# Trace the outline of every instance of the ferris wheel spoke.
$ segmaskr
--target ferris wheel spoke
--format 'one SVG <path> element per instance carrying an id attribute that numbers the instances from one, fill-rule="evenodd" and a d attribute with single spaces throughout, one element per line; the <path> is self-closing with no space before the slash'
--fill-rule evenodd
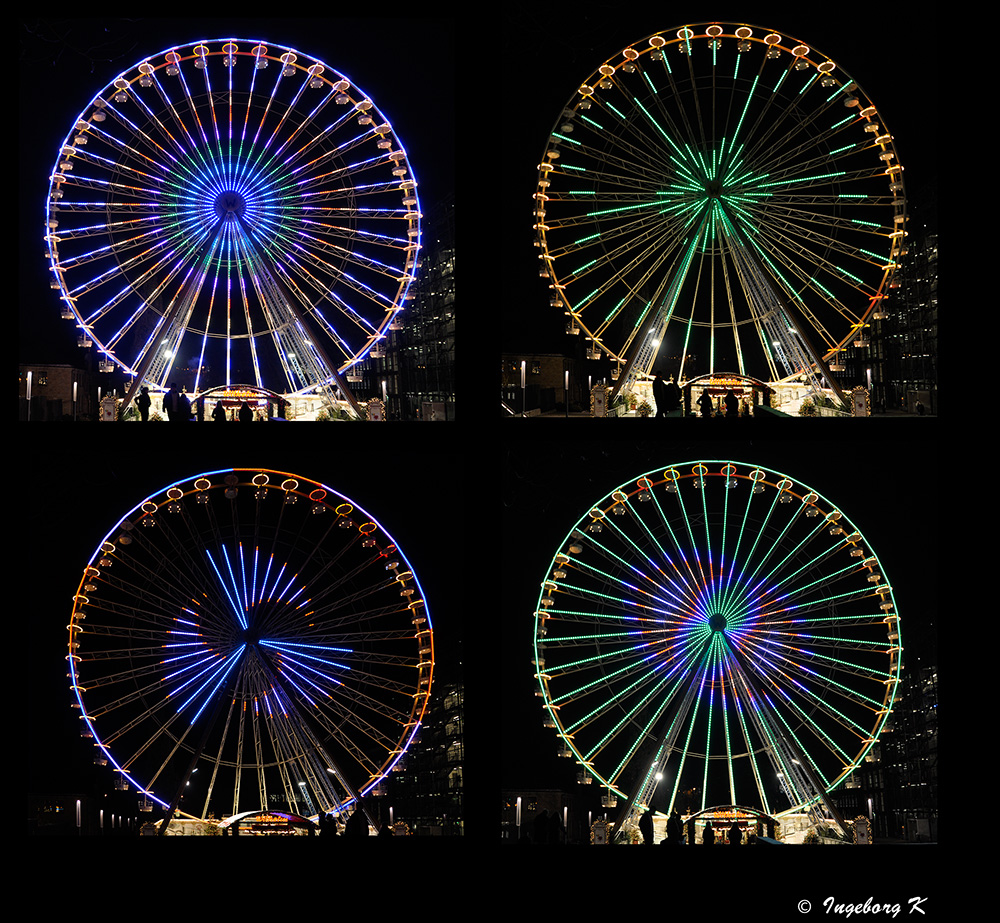
<path id="1" fill-rule="evenodd" d="M 659 659 L 653 653 L 658 645 L 655 638 L 618 651 L 605 662 L 600 662 L 598 658 L 589 658 L 556 666 L 546 663 L 545 672 L 549 679 L 580 672 L 582 676 L 574 681 L 581 683 L 551 701 L 555 707 L 569 702 L 575 706 L 584 702 L 591 710 L 576 721 L 565 725 L 566 732 L 570 734 L 604 716 L 616 714 L 630 701 L 639 701 L 639 707 L 644 707 L 654 695 L 661 693 L 668 683 L 676 683 L 701 649 L 697 642 L 687 648 L 674 651 L 670 657 Z M 598 645 L 607 639 L 599 635 L 595 640 Z M 617 660 L 623 660 L 625 665 L 615 669 Z M 596 666 L 600 672 L 596 676 L 589 670 Z M 674 688 L 668 695 L 668 699 L 677 692 Z M 561 643 L 556 649 L 562 649 Z"/>
<path id="2" fill-rule="evenodd" d="M 608 783 L 613 786 L 644 739 L 645 730 L 657 720 L 673 699 L 678 687 L 676 682 L 664 696 L 656 698 L 669 678 L 664 676 L 657 684 L 646 690 L 643 696 L 630 698 L 618 703 L 607 702 L 595 709 L 577 723 L 566 728 L 565 737 L 570 738 L 581 730 L 589 730 L 593 724 L 599 735 L 595 738 L 593 746 L 581 753 L 584 763 L 592 763 L 606 753 L 616 755 L 612 758 L 620 760 L 608 776 Z M 659 709 L 645 727 L 637 722 L 637 718 L 649 703 L 654 703 Z M 602 719 L 600 725 L 594 724 L 598 718 Z"/>
<path id="3" fill-rule="evenodd" d="M 386 617 L 391 618 L 406 610 L 406 605 L 394 602 L 383 605 L 373 606 L 366 603 L 375 591 L 392 592 L 393 588 L 391 583 L 379 580 L 372 583 L 371 589 L 361 589 L 342 592 L 333 599 L 326 602 L 322 602 L 328 594 L 322 591 L 310 600 L 316 614 L 322 617 L 324 628 L 328 631 L 340 632 L 344 627 L 362 625 L 374 625 L 376 620 Z"/>
<path id="4" fill-rule="evenodd" d="M 790 711 L 789 718 L 782 718 L 783 724 L 791 721 L 802 724 L 816 740 L 836 754 L 841 761 L 850 761 L 847 750 L 830 736 L 839 728 L 854 736 L 855 746 L 863 743 L 870 738 L 870 727 L 885 704 L 855 689 L 858 679 L 857 674 L 852 674 L 854 686 L 838 682 L 790 658 L 784 658 L 771 648 L 768 652 L 767 668 L 760 673 L 778 699 L 768 699 L 776 716 L 782 714 L 776 703 L 783 702 Z M 853 714 L 863 714 L 868 722 L 866 726 L 837 707 L 837 701 L 850 708 Z M 889 673 L 876 680 L 881 688 Z"/>
<path id="5" fill-rule="evenodd" d="M 111 102 L 102 108 L 102 115 L 111 115 L 114 122 L 126 126 L 134 135 L 134 144 L 126 144 L 123 139 L 97 125 L 92 126 L 94 136 L 106 144 L 116 156 L 116 161 L 98 154 L 81 152 L 80 156 L 90 163 L 109 166 L 116 176 L 119 170 L 133 171 L 150 180 L 154 185 L 160 182 L 179 166 L 177 155 L 181 150 L 153 113 L 146 107 L 146 113 L 150 120 L 150 127 L 158 131 L 168 143 L 173 142 L 174 152 L 164 147 L 146 131 L 141 129 Z"/>
<path id="6" fill-rule="evenodd" d="M 691 565 L 691 558 L 685 553 L 685 549 L 654 495 L 644 492 L 638 494 L 640 503 L 652 500 L 657 510 L 660 526 L 665 529 L 670 538 L 670 545 L 676 553 L 672 554 L 664 547 L 630 501 L 624 501 L 631 522 L 643 531 L 653 547 L 672 568 L 673 574 L 669 576 L 665 574 L 669 590 L 665 589 L 673 602 L 677 604 L 696 597 L 698 580 Z M 638 551 L 638 546 L 626 535 L 622 529 L 618 532 L 625 543 Z M 617 529 L 617 525 L 612 517 L 611 526 Z M 656 567 L 657 573 L 663 574 L 662 568 Z M 678 561 L 684 566 L 683 571 Z"/>
<path id="7" fill-rule="evenodd" d="M 804 292 L 814 291 L 816 300 L 833 308 L 837 313 L 851 322 L 852 328 L 864 315 L 859 309 L 846 307 L 844 291 L 862 295 L 866 305 L 877 292 L 852 270 L 864 271 L 864 267 L 878 266 L 879 262 L 875 253 L 870 251 L 852 251 L 826 245 L 823 241 L 816 241 L 822 246 L 810 251 L 808 242 L 812 236 L 804 232 L 799 239 L 803 242 L 798 251 L 793 250 L 791 240 L 776 240 L 772 234 L 763 232 L 757 243 L 766 250 L 765 263 L 777 285 L 795 295 L 797 302 Z M 822 326 L 815 320 L 816 312 L 807 308 L 802 312 L 812 319 L 814 329 Z M 842 257 L 837 263 L 827 257 L 833 252 L 836 258 L 836 251 L 840 251 Z M 786 268 L 787 274 L 776 268 L 775 263 Z M 832 340 L 833 336 L 826 334 L 823 339 Z M 841 292 L 840 296 L 834 293 L 835 286 Z"/>
<path id="8" fill-rule="evenodd" d="M 347 709 L 347 723 L 359 730 L 380 747 L 383 755 L 391 755 L 399 740 L 399 731 L 406 728 L 410 723 L 410 712 L 388 707 L 385 703 L 385 689 L 381 684 L 376 687 L 379 697 L 366 693 L 362 687 L 356 687 L 350 691 L 334 690 L 330 697 L 341 707 L 336 709 L 330 708 L 322 709 L 335 720 Z M 377 768 L 377 763 L 371 763 L 372 768 Z"/>
<path id="9" fill-rule="evenodd" d="M 744 225 L 744 230 L 752 229 L 757 233 L 756 247 L 777 256 L 785 265 L 794 266 L 798 277 L 824 273 L 834 280 L 845 280 L 853 287 L 865 290 L 871 290 L 865 281 L 856 274 L 866 268 L 883 265 L 887 257 L 871 248 L 884 245 L 880 238 L 887 238 L 890 232 L 880 228 L 864 227 L 861 222 L 854 220 L 840 224 L 841 228 L 852 226 L 858 232 L 851 245 L 838 240 L 829 231 L 836 224 L 831 221 L 826 222 L 810 213 L 797 210 L 774 207 L 766 211 L 752 205 L 744 211 L 738 208 L 733 210 Z M 856 270 L 852 273 L 846 268 L 852 264 Z"/>
<path id="10" fill-rule="evenodd" d="M 745 711 L 752 719 L 744 725 L 744 740 L 750 754 L 754 748 L 762 751 L 781 782 L 784 796 L 789 800 L 798 800 L 807 806 L 815 797 L 808 785 L 804 785 L 795 769 L 800 762 L 800 755 L 804 754 L 807 759 L 813 760 L 814 756 L 802 743 L 800 738 L 765 694 L 759 701 L 755 702 L 745 676 L 740 674 L 737 667 L 737 688 L 742 688 L 749 707 Z M 761 760 L 753 759 L 753 770 L 757 788 L 766 805 L 766 785 L 761 773 Z"/>
<path id="11" fill-rule="evenodd" d="M 765 625 L 733 646 L 746 656 L 769 664 L 777 662 L 789 670 L 798 670 L 802 677 L 820 681 L 821 675 L 808 664 L 825 669 L 830 674 L 839 673 L 873 681 L 881 685 L 889 674 L 861 660 L 864 655 L 885 650 L 885 642 L 870 641 L 862 643 L 854 639 L 831 639 L 828 646 L 819 643 L 811 636 L 787 629 L 774 630 Z M 859 701 L 863 700 L 880 707 L 882 701 L 857 690 L 849 690 Z M 857 663 L 844 658 L 851 652 L 858 657 Z M 824 653 L 824 647 L 840 656 Z"/>
<path id="12" fill-rule="evenodd" d="M 805 687 L 807 678 L 818 691 L 817 700 L 822 703 L 821 708 L 826 708 L 831 696 L 842 700 L 851 705 L 869 709 L 869 720 L 884 707 L 884 698 L 864 693 L 859 687 L 860 683 L 873 684 L 864 686 L 880 694 L 884 693 L 884 683 L 891 677 L 887 671 L 876 671 L 867 666 L 848 661 L 841 657 L 834 657 L 816 652 L 809 658 L 816 668 L 807 665 L 800 659 L 788 658 L 788 668 L 801 678 L 795 681 Z M 861 739 L 865 739 L 870 729 L 861 724 L 853 722 Z M 835 680 L 834 676 L 842 677 L 845 681 Z"/>
<path id="13" fill-rule="evenodd" d="M 275 268 L 291 290 L 295 292 L 306 312 L 313 314 L 340 344 L 345 344 L 344 340 L 314 305 L 318 300 L 331 306 L 364 336 L 375 336 L 379 331 L 379 327 L 367 318 L 322 280 L 323 272 L 342 281 L 345 288 L 349 288 L 382 311 L 388 311 L 390 306 L 380 299 L 376 289 L 346 272 L 342 266 L 326 260 L 317 254 L 327 251 L 328 247 L 316 239 L 313 251 L 304 250 L 297 242 L 292 248 L 302 259 L 289 257 L 287 265 L 279 264 Z M 352 258 L 348 262 L 359 270 L 373 271 L 385 278 L 390 278 L 394 275 L 389 267 L 369 261 Z M 304 294 L 292 276 L 293 273 L 312 289 L 312 295 Z"/>
<path id="14" fill-rule="evenodd" d="M 304 145 L 286 160 L 291 176 L 297 178 L 297 182 L 306 188 L 327 184 L 334 179 L 340 179 L 349 174 L 367 169 L 378 164 L 389 163 L 388 153 L 380 153 L 365 157 L 360 161 L 348 164 L 333 166 L 334 158 L 341 158 L 356 151 L 365 152 L 365 142 L 371 139 L 375 130 L 370 127 L 341 139 L 335 136 L 339 128 L 349 128 L 348 112 L 319 131 Z M 315 120 L 319 113 L 319 108 L 310 114 L 309 122 L 296 129 L 296 133 Z M 313 157 L 297 166 L 292 165 L 306 157 Z M 321 107 L 331 99 L 328 95 Z M 323 149 L 324 142 L 328 142 L 327 149 Z"/>
<path id="15" fill-rule="evenodd" d="M 162 679 L 159 672 L 150 665 L 145 665 L 114 673 L 107 673 L 98 680 L 90 682 L 87 689 L 101 688 L 105 696 L 118 695 L 118 698 L 108 698 L 105 703 L 91 711 L 91 718 L 95 719 L 114 714 L 120 709 L 127 709 L 136 704 L 146 702 L 147 696 L 152 696 Z M 137 656 L 144 657 L 146 653 L 140 650 Z"/>
<path id="16" fill-rule="evenodd" d="M 199 816 L 204 817 L 208 816 L 211 801 L 220 770 L 223 766 L 223 754 L 232 724 L 233 715 L 236 709 L 237 697 L 233 696 L 230 700 L 218 746 L 214 756 L 208 758 L 211 766 L 211 771 L 202 808 Z"/>
<path id="17" fill-rule="evenodd" d="M 603 604 L 614 608 L 615 614 L 606 617 L 594 612 L 594 618 L 608 617 L 627 622 L 635 623 L 638 627 L 655 619 L 672 603 L 684 598 L 679 594 L 675 594 L 669 589 L 663 591 L 661 596 L 637 587 L 630 583 L 624 582 L 611 593 L 567 581 L 564 585 L 566 594 L 593 605 Z M 579 567 L 598 577 L 606 572 L 582 563 Z"/>
<path id="18" fill-rule="evenodd" d="M 848 719 L 825 699 L 804 695 L 796 703 L 787 694 L 787 685 L 779 690 L 787 710 L 787 715 L 779 709 L 771 698 L 765 698 L 766 708 L 761 710 L 760 714 L 770 730 L 769 738 L 774 741 L 787 733 L 799 752 L 807 754 L 826 784 L 842 773 L 844 766 L 857 764 L 842 743 L 851 740 L 855 746 L 863 744 L 869 736 L 862 726 Z M 833 756 L 833 762 L 821 759 L 816 747 L 821 747 Z"/>
<path id="19" fill-rule="evenodd" d="M 107 583 L 118 591 L 117 599 L 95 601 L 91 611 L 107 614 L 111 617 L 125 615 L 131 620 L 129 630 L 122 630 L 120 625 L 107 625 L 107 634 L 119 632 L 122 637 L 136 638 L 142 636 L 143 628 L 147 626 L 153 631 L 162 631 L 174 628 L 178 615 L 191 600 L 170 586 L 154 593 L 136 590 L 132 581 L 137 576 L 141 579 L 151 575 L 157 575 L 161 572 L 154 568 L 127 568 L 129 572 L 124 579 L 120 577 L 108 578 Z M 94 626 L 93 631 L 101 631 L 100 627 Z"/>
<path id="20" fill-rule="evenodd" d="M 599 338 L 608 327 L 617 321 L 631 300 L 641 298 L 644 305 L 656 303 L 674 274 L 680 272 L 679 265 L 684 253 L 678 251 L 681 239 L 674 232 L 667 238 L 662 227 L 651 226 L 636 237 L 631 229 L 622 232 L 630 235 L 611 255 L 628 257 L 626 275 L 605 278 L 604 273 L 609 255 L 603 247 L 592 260 L 582 260 L 576 272 L 565 281 L 564 288 L 582 279 L 584 285 L 579 287 L 580 291 L 590 288 L 586 295 L 574 298 L 573 318 L 580 320 L 600 310 L 598 306 L 604 298 L 604 310 L 608 309 L 606 297 L 613 293 L 618 300 L 603 318 L 599 313 L 588 329 L 592 328 L 594 337 Z M 639 294 L 643 286 L 654 285 L 656 291 L 647 299 Z M 604 242 L 612 242 L 620 235 L 612 230 Z M 593 283 L 586 276 L 592 271 L 598 274 Z M 641 323 L 633 329 L 639 329 Z"/>
<path id="21" fill-rule="evenodd" d="M 768 584 L 770 594 L 775 594 L 802 572 L 815 566 L 817 562 L 829 556 L 830 550 L 825 547 L 820 550 L 815 558 L 802 564 L 794 571 L 786 574 L 786 570 L 807 545 L 813 541 L 823 526 L 823 522 L 817 522 L 791 547 L 780 545 L 786 536 L 795 525 L 801 512 L 801 507 L 782 527 L 775 537 L 775 543 L 763 549 L 762 556 L 748 576 L 747 584 L 759 587 Z M 852 572 L 854 565 L 849 564 L 844 569 Z M 776 583 L 779 574 L 785 575 Z M 771 569 L 763 573 L 765 566 Z"/>
<path id="22" fill-rule="evenodd" d="M 157 729 L 148 739 L 141 743 L 127 761 L 123 762 L 119 768 L 124 773 L 135 774 L 134 766 L 137 760 L 146 756 L 154 745 L 163 745 L 170 748 L 168 756 L 153 773 L 148 780 L 148 787 L 137 785 L 145 794 L 153 795 L 153 787 L 170 761 L 185 745 L 186 738 L 193 725 L 189 724 L 181 730 L 179 734 L 174 734 L 171 727 L 175 722 L 183 726 L 183 722 L 177 714 L 168 717 L 166 722 Z M 111 742 L 119 746 L 121 742 L 113 738 Z M 159 803 L 166 806 L 164 802 L 157 799 Z"/>
<path id="23" fill-rule="evenodd" d="M 883 263 L 888 256 L 881 256 L 871 247 L 884 246 L 892 231 L 873 222 L 864 222 L 859 219 L 842 219 L 823 216 L 811 211 L 795 207 L 795 202 L 789 198 L 787 207 L 771 200 L 766 212 L 755 205 L 747 206 L 747 216 L 764 234 L 784 243 L 791 249 L 793 241 L 801 239 L 813 242 L 820 252 L 834 252 L 844 256 L 857 258 L 866 263 L 873 264 Z M 858 245 L 852 246 L 840 241 L 830 233 L 830 228 L 859 230 Z M 867 242 L 867 248 L 860 245 Z"/>

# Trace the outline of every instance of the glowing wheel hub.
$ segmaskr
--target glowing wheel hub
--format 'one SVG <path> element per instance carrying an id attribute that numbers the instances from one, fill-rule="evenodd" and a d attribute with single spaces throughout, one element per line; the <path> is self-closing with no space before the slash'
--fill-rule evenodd
<path id="1" fill-rule="evenodd" d="M 241 216 L 245 209 L 245 202 L 243 198 L 239 193 L 230 190 L 222 193 L 218 196 L 215 202 L 215 208 L 218 215 L 223 218 L 230 217 L 235 218 Z"/>
<path id="2" fill-rule="evenodd" d="M 720 614 L 714 614 L 709 619 L 709 626 L 714 634 L 724 632 L 727 626 L 727 621 L 724 615 Z"/>

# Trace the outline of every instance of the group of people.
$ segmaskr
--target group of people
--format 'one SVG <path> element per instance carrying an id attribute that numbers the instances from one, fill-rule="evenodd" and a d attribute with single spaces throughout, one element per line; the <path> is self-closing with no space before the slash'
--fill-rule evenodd
<path id="1" fill-rule="evenodd" d="M 338 822 L 332 813 L 320 813 L 317 820 L 320 835 L 333 837 L 338 836 L 352 838 L 368 837 L 370 833 L 369 820 L 362 808 L 356 808 L 348 817 L 343 826 L 343 833 L 338 828 Z M 393 836 L 393 828 L 387 823 L 383 823 L 375 835 L 376 838 L 385 838 Z"/>
<path id="2" fill-rule="evenodd" d="M 199 422 L 204 422 L 205 400 L 203 395 L 196 400 L 193 409 L 190 399 L 176 384 L 172 384 L 170 389 L 163 397 L 163 410 L 170 422 L 180 422 L 195 419 Z M 147 422 L 152 402 L 148 387 L 143 387 L 135 402 L 142 422 Z M 247 401 L 243 401 L 238 413 L 238 422 L 254 422 L 254 412 Z M 228 416 L 222 401 L 218 400 L 210 416 L 214 422 L 228 422 Z"/>
<path id="3" fill-rule="evenodd" d="M 667 823 L 666 836 L 660 843 L 667 844 L 684 844 L 683 822 L 676 808 L 669 817 Z M 650 845 L 655 842 L 652 816 L 652 811 L 646 811 L 639 820 L 639 828 L 646 845 Z M 744 834 L 738 822 L 734 821 L 724 834 L 725 840 L 730 845 L 742 845 Z M 717 836 L 715 828 L 712 824 L 706 823 L 701 840 L 704 845 L 714 845 L 718 839 L 722 839 L 722 835 Z M 746 841 L 747 845 L 752 845 L 756 839 L 756 835 L 752 830 L 747 832 Z M 773 837 L 774 833 L 773 826 L 769 824 L 769 836 Z M 693 824 L 693 820 L 689 820 L 689 824 Z"/>
<path id="4" fill-rule="evenodd" d="M 682 391 L 672 375 L 667 382 L 659 371 L 655 373 L 652 389 L 656 410 L 655 418 L 665 418 L 669 414 L 677 410 L 682 400 Z M 723 412 L 726 417 L 738 417 L 740 413 L 740 401 L 733 389 L 728 389 L 723 402 Z M 701 395 L 696 402 L 702 417 L 712 417 L 716 409 L 712 397 L 707 389 L 703 389 Z M 744 413 L 749 412 L 744 408 Z"/>

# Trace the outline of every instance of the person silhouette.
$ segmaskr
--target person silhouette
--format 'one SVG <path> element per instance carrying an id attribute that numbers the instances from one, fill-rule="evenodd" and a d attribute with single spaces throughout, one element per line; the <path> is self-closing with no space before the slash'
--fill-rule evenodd
<path id="1" fill-rule="evenodd" d="M 666 384 L 662 377 L 662 373 L 658 370 L 655 374 L 652 389 L 654 401 L 656 405 L 656 410 L 655 419 L 666 418 L 667 407 Z"/>
<path id="2" fill-rule="evenodd" d="M 163 409 L 166 413 L 170 422 L 178 422 L 185 419 L 184 415 L 185 411 L 189 410 L 189 405 L 186 407 L 187 402 L 176 383 L 172 383 L 168 392 L 164 397 L 163 402 Z"/>
<path id="3" fill-rule="evenodd" d="M 643 836 L 644 841 L 644 845 L 653 845 L 654 839 L 654 828 L 651 808 L 642 814 L 639 820 L 639 829 Z"/>
<path id="4" fill-rule="evenodd" d="M 141 422 L 147 422 L 151 404 L 151 400 L 148 387 L 144 386 L 136 399 L 136 403 L 140 416 Z"/>

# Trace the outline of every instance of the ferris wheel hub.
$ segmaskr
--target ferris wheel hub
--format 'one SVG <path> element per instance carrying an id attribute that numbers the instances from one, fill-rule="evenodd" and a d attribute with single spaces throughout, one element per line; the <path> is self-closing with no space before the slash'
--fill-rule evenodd
<path id="1" fill-rule="evenodd" d="M 262 636 L 260 628 L 257 626 L 252 624 L 242 632 L 242 642 L 248 646 L 256 646 Z"/>
<path id="2" fill-rule="evenodd" d="M 221 193 L 216 199 L 215 204 L 215 208 L 218 215 L 223 218 L 230 217 L 235 218 L 241 216 L 245 209 L 245 201 L 242 195 L 232 190 L 228 190 Z"/>
<path id="3" fill-rule="evenodd" d="M 709 198 L 718 198 L 722 196 L 723 192 L 723 185 L 721 181 L 722 180 L 715 179 L 708 181 L 705 188 L 706 194 Z"/>
<path id="4" fill-rule="evenodd" d="M 709 619 L 709 626 L 714 633 L 719 633 L 724 632 L 727 626 L 727 621 L 724 615 L 720 614 L 714 614 Z"/>

